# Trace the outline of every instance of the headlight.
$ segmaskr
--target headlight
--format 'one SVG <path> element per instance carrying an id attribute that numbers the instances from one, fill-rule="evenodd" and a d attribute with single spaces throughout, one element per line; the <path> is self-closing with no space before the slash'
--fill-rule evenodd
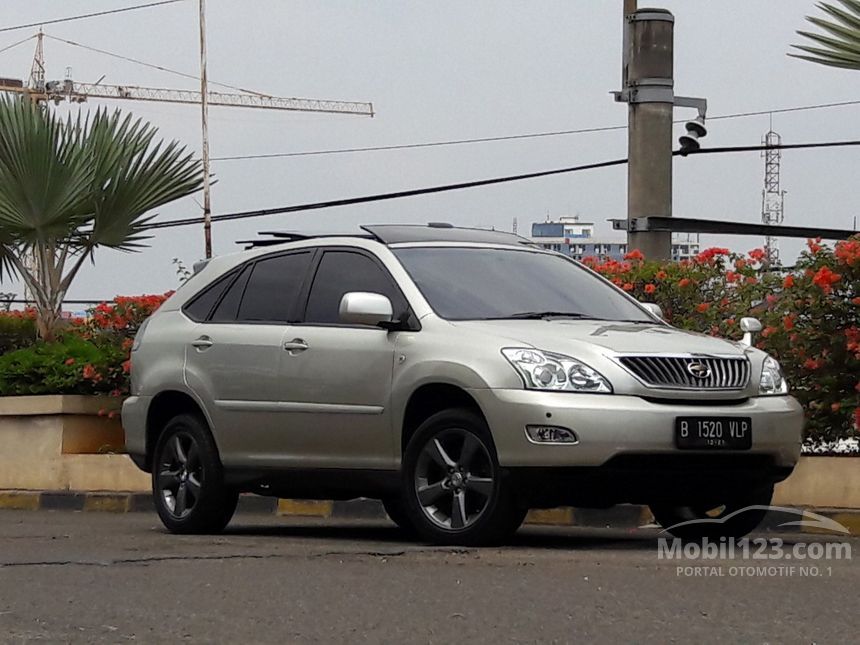
<path id="1" fill-rule="evenodd" d="M 771 357 L 767 357 L 764 362 L 760 381 L 759 392 L 762 395 L 780 395 L 788 393 L 788 384 L 777 361 Z"/>
<path id="2" fill-rule="evenodd" d="M 568 356 L 539 350 L 524 348 L 506 348 L 501 351 L 522 377 L 527 389 L 596 393 L 612 393 L 612 388 L 609 382 L 599 373 L 587 365 Z"/>

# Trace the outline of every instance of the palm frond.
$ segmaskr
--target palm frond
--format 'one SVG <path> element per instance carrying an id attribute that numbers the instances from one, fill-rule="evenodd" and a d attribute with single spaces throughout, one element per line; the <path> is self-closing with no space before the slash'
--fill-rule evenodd
<path id="1" fill-rule="evenodd" d="M 807 16 L 807 20 L 825 33 L 820 33 L 798 30 L 798 34 L 820 46 L 792 45 L 795 49 L 805 52 L 805 54 L 790 53 L 789 56 L 829 66 L 848 69 L 860 69 L 860 0 L 838 0 L 842 7 L 823 2 L 816 6 L 834 20 L 828 20 L 813 16 Z"/>
<path id="2" fill-rule="evenodd" d="M 793 45 L 794 48 L 823 60 L 842 63 L 850 65 L 856 65 L 860 66 L 860 54 L 851 54 L 838 51 L 803 45 Z"/>
<path id="3" fill-rule="evenodd" d="M 839 22 L 848 28 L 860 29 L 860 1 L 856 0 L 838 0 L 848 11 L 833 5 L 829 5 L 825 3 L 820 3 L 816 6 L 822 10 L 832 16 Z"/>
<path id="4" fill-rule="evenodd" d="M 845 63 L 817 57 L 789 53 L 788 56 L 827 66 L 845 69 L 857 69 L 856 65 L 849 63 Z"/>
<path id="5" fill-rule="evenodd" d="M 124 250 L 136 250 L 148 236 L 144 235 L 142 225 L 149 219 L 145 216 L 153 209 L 197 191 L 202 185 L 202 165 L 177 142 L 152 144 L 157 131 L 153 126 L 140 120 L 133 121 L 129 115 L 122 119 L 118 111 L 109 116 L 101 110 L 93 120 L 87 142 L 98 162 L 95 179 L 93 228 L 89 240 L 92 246 L 101 245 Z"/>
<path id="6" fill-rule="evenodd" d="M 13 262 L 12 258 L 16 255 L 17 251 L 14 247 L 6 243 L 0 242 L 0 280 L 7 278 L 14 278 L 18 277 L 16 268 Z"/>
<path id="7" fill-rule="evenodd" d="M 81 144 L 81 134 L 73 128 L 67 128 L 53 114 L 43 110 L 26 100 L 0 97 L 0 227 L 5 235 L 26 243 L 34 243 L 37 239 L 62 238 L 86 219 L 90 199 L 93 170 L 87 159 L 87 153 Z"/>

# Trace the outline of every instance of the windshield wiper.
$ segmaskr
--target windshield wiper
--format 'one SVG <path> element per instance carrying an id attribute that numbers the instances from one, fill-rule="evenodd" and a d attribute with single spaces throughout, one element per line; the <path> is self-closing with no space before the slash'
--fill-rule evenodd
<path id="1" fill-rule="evenodd" d="M 500 317 L 498 318 L 511 319 L 516 319 L 535 320 L 558 317 L 581 319 L 595 319 L 592 317 L 580 312 L 548 311 L 534 311 L 532 312 L 521 312 L 512 314 L 508 316 Z"/>

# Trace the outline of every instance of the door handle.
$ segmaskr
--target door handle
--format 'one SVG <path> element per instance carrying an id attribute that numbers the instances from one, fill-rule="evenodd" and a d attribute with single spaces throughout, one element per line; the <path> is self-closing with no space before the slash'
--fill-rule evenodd
<path id="1" fill-rule="evenodd" d="M 296 338 L 288 342 L 284 342 L 283 347 L 290 355 L 294 355 L 307 350 L 309 346 L 304 339 Z"/>
<path id="2" fill-rule="evenodd" d="M 210 347 L 215 343 L 207 336 L 201 336 L 190 343 L 196 348 L 199 349 L 205 349 Z"/>

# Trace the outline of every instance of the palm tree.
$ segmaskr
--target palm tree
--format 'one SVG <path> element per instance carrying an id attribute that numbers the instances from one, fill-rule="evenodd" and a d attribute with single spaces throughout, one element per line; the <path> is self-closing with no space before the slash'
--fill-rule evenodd
<path id="1" fill-rule="evenodd" d="M 60 323 L 61 304 L 75 276 L 99 246 L 132 252 L 146 245 L 145 223 L 154 216 L 148 214 L 155 208 L 197 191 L 202 183 L 201 165 L 177 142 L 154 142 L 157 130 L 148 123 L 99 109 L 93 117 L 60 119 L 52 111 L 19 98 L 1 98 L 0 103 L 0 277 L 19 277 L 34 297 L 40 338 L 52 341 Z M 24 259 L 33 256 L 33 264 Z"/>
<path id="2" fill-rule="evenodd" d="M 823 2 L 816 5 L 835 20 L 829 20 L 807 15 L 807 20 L 827 33 L 816 33 L 800 30 L 796 32 L 821 46 L 799 45 L 791 45 L 806 54 L 788 54 L 791 56 L 829 66 L 851 69 L 860 69 L 860 0 L 838 0 L 844 8 Z"/>

